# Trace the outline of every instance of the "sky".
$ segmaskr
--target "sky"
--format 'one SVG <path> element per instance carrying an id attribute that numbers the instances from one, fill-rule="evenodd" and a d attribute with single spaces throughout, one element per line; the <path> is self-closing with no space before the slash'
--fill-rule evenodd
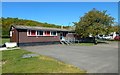
<path id="1" fill-rule="evenodd" d="M 40 22 L 44 22 L 42 23 L 46 22 L 52 24 L 67 26 L 69 25 L 70 26 L 74 24 L 71 22 L 78 22 L 80 18 L 81 17 L 86 13 L 92 9 L 95 8 L 98 10 L 103 11 L 103 10 L 107 10 L 107 14 L 111 14 L 109 15 L 113 17 L 117 20 L 114 21 L 118 22 L 118 3 L 116 2 L 2 2 L 2 17 L 9 17 L 25 19 L 38 21 Z"/>
<path id="2" fill-rule="evenodd" d="M 120 0 L 0 0 L 3 2 L 118 2 Z"/>

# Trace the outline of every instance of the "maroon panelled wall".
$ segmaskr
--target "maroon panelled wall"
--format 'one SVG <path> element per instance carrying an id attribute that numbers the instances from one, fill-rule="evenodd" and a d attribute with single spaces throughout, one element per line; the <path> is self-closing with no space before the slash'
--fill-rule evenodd
<path id="1" fill-rule="evenodd" d="M 57 35 L 59 36 L 27 36 L 27 30 L 19 30 L 18 28 L 18 30 L 14 28 L 13 30 L 12 28 L 12 37 L 10 39 L 11 42 L 23 43 L 36 42 L 47 42 L 60 41 L 60 34 L 58 31 Z"/>
<path id="2" fill-rule="evenodd" d="M 13 42 L 18 42 L 18 31 L 14 28 L 15 29 L 11 29 L 12 33 L 12 37 L 10 37 L 10 41 Z"/>
<path id="3" fill-rule="evenodd" d="M 62 36 L 66 37 L 66 34 L 68 34 L 68 31 L 57 31 L 57 36 L 27 36 L 27 29 L 16 29 L 15 27 L 11 27 L 10 31 L 12 31 L 12 37 L 10 37 L 10 41 L 12 42 L 23 43 L 28 43 L 32 42 L 30 43 L 35 42 L 59 42 L 60 41 L 61 33 L 62 35 Z"/>
<path id="4" fill-rule="evenodd" d="M 36 42 L 49 42 L 56 41 L 60 41 L 59 36 L 27 36 L 27 31 L 19 31 L 19 43 L 23 43 Z"/>

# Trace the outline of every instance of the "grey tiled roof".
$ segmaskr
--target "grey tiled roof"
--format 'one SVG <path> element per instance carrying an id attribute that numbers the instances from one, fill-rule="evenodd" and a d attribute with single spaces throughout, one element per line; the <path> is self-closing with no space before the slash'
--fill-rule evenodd
<path id="1" fill-rule="evenodd" d="M 42 27 L 34 26 L 27 26 L 17 25 L 12 26 L 15 27 L 17 29 L 22 29 L 35 30 L 44 30 L 57 31 L 72 31 L 70 30 L 65 29 L 53 28 Z"/>

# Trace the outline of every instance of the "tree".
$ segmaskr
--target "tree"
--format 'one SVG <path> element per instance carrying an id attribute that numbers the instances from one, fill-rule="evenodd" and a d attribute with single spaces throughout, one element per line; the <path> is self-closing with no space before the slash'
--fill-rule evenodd
<path id="1" fill-rule="evenodd" d="M 86 14 L 82 17 L 81 17 L 79 22 L 74 22 L 75 27 L 76 25 L 75 31 L 77 34 L 83 37 L 88 37 L 91 33 L 94 38 L 95 38 L 96 35 L 101 34 L 109 34 L 110 33 L 112 28 L 112 24 L 114 23 L 114 18 L 112 17 L 108 14 L 105 13 L 108 11 L 102 11 L 96 10 L 95 8 L 93 9 L 87 13 L 84 13 Z"/>
<path id="2" fill-rule="evenodd" d="M 44 23 L 36 21 L 23 19 L 16 18 L 8 17 L 7 18 L 1 17 L 0 20 L 0 24 L 2 24 L 2 36 L 5 37 L 3 36 L 8 36 L 9 38 L 9 30 L 12 24 L 16 25 L 20 25 L 31 26 L 36 26 L 47 27 L 60 28 L 60 25 L 52 24 Z"/>
<path id="3" fill-rule="evenodd" d="M 116 32 L 120 34 L 119 32 L 120 28 L 120 25 L 116 22 L 115 22 L 112 27 L 113 32 Z"/>

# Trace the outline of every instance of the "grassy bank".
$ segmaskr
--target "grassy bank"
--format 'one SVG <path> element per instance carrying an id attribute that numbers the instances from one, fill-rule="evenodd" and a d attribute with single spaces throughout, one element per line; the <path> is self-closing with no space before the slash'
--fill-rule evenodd
<path id="1" fill-rule="evenodd" d="M 6 42 L 10 42 L 10 38 L 2 38 L 2 44 L 4 44 Z"/>
<path id="2" fill-rule="evenodd" d="M 94 46 L 94 43 L 76 43 L 74 44 L 73 45 L 85 46 Z"/>
<path id="3" fill-rule="evenodd" d="M 24 50 L 17 49 L 19 50 L 12 50 L 6 51 L 2 51 L 2 58 L 3 56 L 2 63 L 3 61 L 2 72 L 5 73 L 85 73 L 85 71 L 83 71 L 78 68 L 71 65 L 66 64 L 62 62 L 56 60 L 52 58 L 45 56 L 41 56 L 41 55 L 34 57 L 27 58 L 23 58 L 21 57 L 25 54 L 30 54 L 32 53 Z"/>

